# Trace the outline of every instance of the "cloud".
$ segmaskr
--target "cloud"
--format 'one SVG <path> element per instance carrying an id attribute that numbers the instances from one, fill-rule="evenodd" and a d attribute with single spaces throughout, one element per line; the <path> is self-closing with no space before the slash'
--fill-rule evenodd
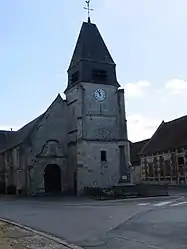
<path id="1" fill-rule="evenodd" d="M 127 92 L 129 97 L 127 100 L 126 106 L 128 115 L 127 116 L 129 139 L 135 141 L 142 140 L 151 137 L 159 125 L 163 121 L 161 120 L 169 121 L 182 116 L 187 115 L 187 80 L 174 78 L 164 82 L 160 82 L 156 84 L 144 83 L 132 83 L 126 85 Z M 147 93 L 146 98 L 142 97 L 140 102 L 138 97 L 145 96 L 147 90 L 149 90 Z M 151 84 L 151 89 L 146 89 L 150 86 Z"/>
<path id="2" fill-rule="evenodd" d="M 128 116 L 127 120 L 128 124 L 128 135 L 130 140 L 134 142 L 137 141 L 144 140 L 142 139 L 150 138 L 156 130 L 157 128 L 160 124 L 162 120 L 156 119 L 152 119 L 138 114 L 135 114 Z"/>
<path id="3" fill-rule="evenodd" d="M 139 81 L 137 82 L 132 83 L 128 83 L 125 85 L 125 89 L 127 97 L 132 98 L 130 97 L 135 98 L 144 96 L 146 92 L 148 87 L 151 85 L 149 81 Z"/>
<path id="4" fill-rule="evenodd" d="M 187 81 L 179 79 L 173 79 L 169 81 L 165 84 L 165 88 L 171 95 L 175 95 L 186 94 L 187 92 Z"/>

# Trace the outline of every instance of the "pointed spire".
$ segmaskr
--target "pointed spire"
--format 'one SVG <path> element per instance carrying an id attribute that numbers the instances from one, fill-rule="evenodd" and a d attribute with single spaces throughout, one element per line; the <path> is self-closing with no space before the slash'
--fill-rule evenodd
<path id="1" fill-rule="evenodd" d="M 101 35 L 96 25 L 88 21 L 88 23 L 86 22 L 83 23 L 78 39 L 72 58 L 69 68 L 70 69 L 78 62 L 81 60 L 93 61 L 94 62 L 101 63 L 114 64 L 114 62 Z"/>
<path id="2" fill-rule="evenodd" d="M 85 82 L 99 84 L 105 84 L 120 87 L 119 83 L 117 82 L 116 71 L 116 66 L 99 31 L 97 27 L 94 23 L 91 23 L 91 19 L 88 15 L 88 22 L 83 22 L 82 26 L 77 42 L 70 64 L 68 70 L 68 85 L 65 92 L 72 87 L 73 87 L 81 82 Z"/>

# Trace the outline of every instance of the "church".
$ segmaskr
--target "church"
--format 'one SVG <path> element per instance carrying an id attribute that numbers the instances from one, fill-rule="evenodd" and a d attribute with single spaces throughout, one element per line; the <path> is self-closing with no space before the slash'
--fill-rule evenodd
<path id="1" fill-rule="evenodd" d="M 68 79 L 67 86 L 64 92 L 66 97 L 63 100 L 59 93 L 53 102 L 44 113 L 17 131 L 0 131 L 0 192 L 6 194 L 29 195 L 35 195 L 45 193 L 66 193 L 78 195 L 83 195 L 86 187 L 91 187 L 108 188 L 116 185 L 121 182 L 126 183 L 131 182 L 130 165 L 130 151 L 127 133 L 127 123 L 125 109 L 124 90 L 120 88 L 116 74 L 116 65 L 111 56 L 97 27 L 89 18 L 87 22 L 83 22 L 81 29 L 68 70 Z"/>

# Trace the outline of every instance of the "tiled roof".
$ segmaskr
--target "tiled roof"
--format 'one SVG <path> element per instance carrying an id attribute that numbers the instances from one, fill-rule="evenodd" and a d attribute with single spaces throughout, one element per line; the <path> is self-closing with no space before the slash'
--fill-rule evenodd
<path id="1" fill-rule="evenodd" d="M 15 132 L 11 131 L 7 131 L 1 130 L 0 133 L 0 151 L 4 150 L 8 145 L 8 144 L 10 140 L 14 135 Z"/>
<path id="2" fill-rule="evenodd" d="M 187 145 L 187 115 L 180 118 L 167 122 L 162 122 L 150 140 L 143 148 L 141 152 L 141 154 L 151 154 L 159 152 L 164 152 L 164 151 L 185 146 Z"/>
<path id="3" fill-rule="evenodd" d="M 132 143 L 131 141 L 130 144 L 130 156 L 132 165 L 135 164 L 139 164 L 140 162 L 140 156 L 139 154 L 142 148 L 148 143 L 149 139 L 145 139 L 147 140 L 144 140 Z"/>
<path id="4" fill-rule="evenodd" d="M 2 142 L 4 141 L 0 139 L 0 153 L 1 153 L 10 149 L 22 143 L 32 130 L 43 115 L 41 115 L 32 121 L 27 124 L 23 127 L 17 131 L 12 132 L 10 136 L 10 134 L 6 135 L 6 143 Z"/>
<path id="5" fill-rule="evenodd" d="M 28 137 L 31 132 L 35 127 L 37 124 L 43 117 L 46 112 L 43 113 L 43 114 L 38 117 L 27 124 L 17 131 L 0 131 L 0 153 L 4 152 L 24 142 L 24 140 Z M 59 100 L 63 100 L 59 94 L 57 97 L 50 106 L 56 101 Z M 48 107 L 47 111 L 49 109 Z"/>

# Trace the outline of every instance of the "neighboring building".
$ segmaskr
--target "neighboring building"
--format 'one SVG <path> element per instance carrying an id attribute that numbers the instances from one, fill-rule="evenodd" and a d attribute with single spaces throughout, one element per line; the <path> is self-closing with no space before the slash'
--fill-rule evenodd
<path id="1" fill-rule="evenodd" d="M 130 169 L 129 142 L 127 136 L 127 130 L 124 97 L 124 90 L 119 88 L 120 86 L 116 77 L 116 66 L 95 24 L 92 24 L 89 19 L 88 23 L 84 22 L 82 26 L 75 50 L 68 71 L 68 83 L 65 92 L 66 100 L 63 100 L 59 94 L 46 112 L 16 132 L 10 132 L 4 131 L 0 132 L 0 178 L 2 191 L 9 192 L 32 194 L 47 192 L 68 192 L 82 194 L 85 187 L 110 187 L 122 180 L 127 183 L 130 182 Z"/>
<path id="2" fill-rule="evenodd" d="M 140 154 L 139 154 L 143 147 L 148 143 L 149 139 L 145 139 L 147 140 L 144 140 L 136 142 L 130 142 L 130 156 L 132 168 L 132 179 L 133 183 L 140 183 L 142 181 L 141 178 L 141 161 Z"/>
<path id="3" fill-rule="evenodd" d="M 141 163 L 142 177 L 143 181 L 150 182 L 164 183 L 175 184 L 187 184 L 187 116 L 186 116 L 167 122 L 162 122 L 150 140 L 143 148 L 141 152 Z"/>

